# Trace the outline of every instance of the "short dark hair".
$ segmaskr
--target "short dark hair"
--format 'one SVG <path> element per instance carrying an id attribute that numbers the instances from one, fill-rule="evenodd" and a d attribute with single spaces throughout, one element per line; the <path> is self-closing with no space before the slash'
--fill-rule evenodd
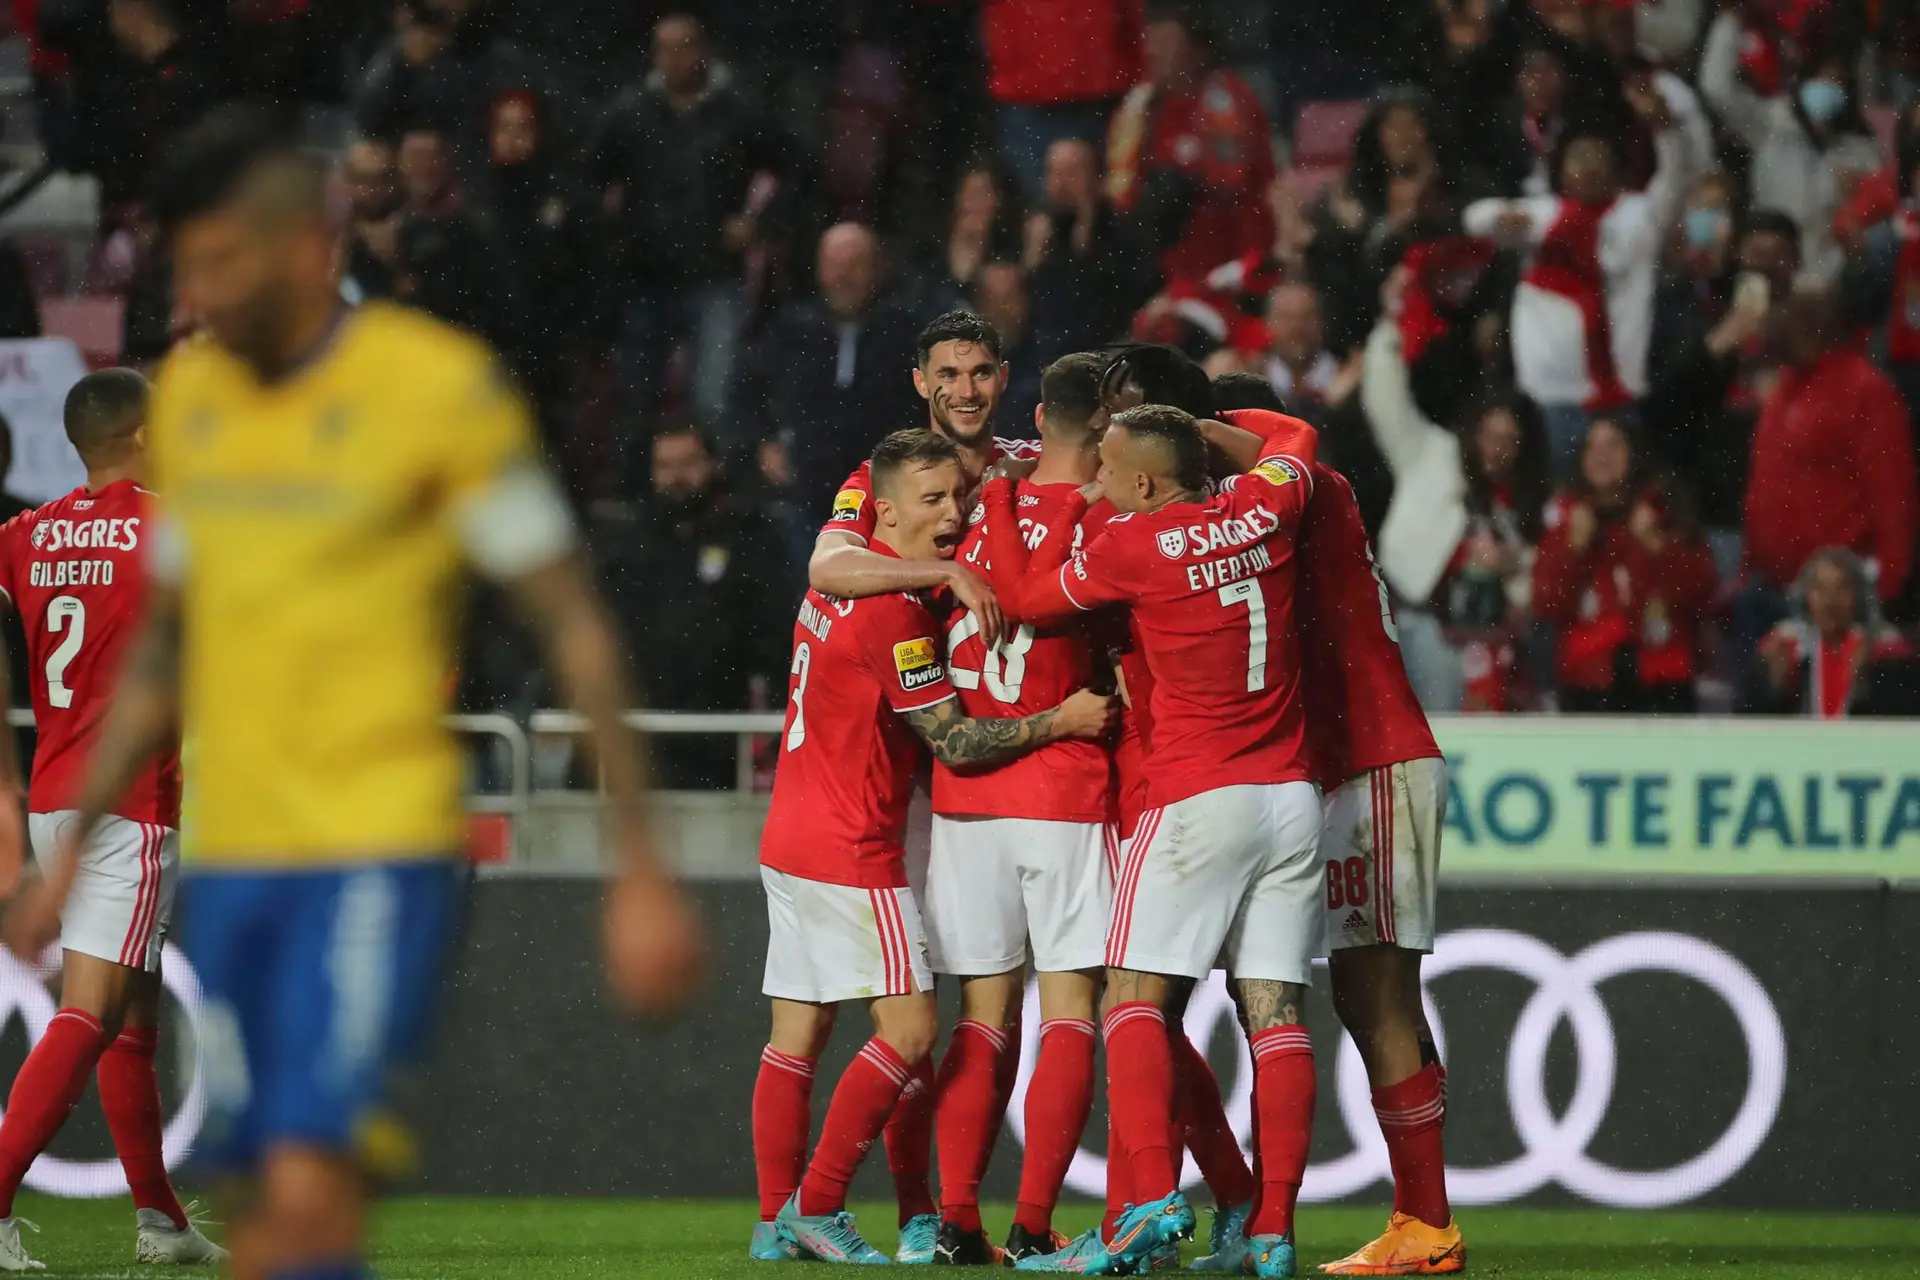
<path id="1" fill-rule="evenodd" d="M 1150 441 L 1166 454 L 1173 478 L 1185 489 L 1202 491 L 1207 485 L 1207 447 L 1194 416 L 1177 407 L 1163 404 L 1145 404 L 1115 415 L 1111 426 L 1125 429 L 1132 438 Z"/>
<path id="2" fill-rule="evenodd" d="M 985 347 L 997 362 L 1001 358 L 1002 341 L 996 329 L 987 321 L 975 313 L 957 308 L 942 314 L 926 326 L 918 336 L 916 346 L 916 363 L 924 369 L 934 347 L 942 342 L 955 341 L 977 344 Z"/>
<path id="3" fill-rule="evenodd" d="M 664 439 L 689 436 L 695 438 L 710 457 L 719 458 L 719 451 L 712 433 L 706 427 L 696 422 L 682 421 L 664 424 L 655 431 L 649 445 L 650 449 Z"/>
<path id="4" fill-rule="evenodd" d="M 1794 250 L 1796 257 L 1802 253 L 1802 234 L 1798 222 L 1790 215 L 1780 210 L 1763 208 L 1750 211 L 1746 216 L 1739 232 L 1739 239 L 1756 234 L 1776 235 L 1784 239 Z"/>
<path id="5" fill-rule="evenodd" d="M 1221 412 L 1248 409 L 1267 410 L 1284 414 L 1289 412 L 1284 400 L 1266 377 L 1253 372 L 1228 372 L 1220 375 L 1212 380 L 1214 411 Z"/>
<path id="6" fill-rule="evenodd" d="M 902 472 L 909 469 L 918 470 L 947 462 L 958 464 L 961 459 L 957 446 L 944 436 L 924 427 L 897 430 L 878 443 L 870 459 L 871 479 L 876 495 L 890 491 Z"/>
<path id="7" fill-rule="evenodd" d="M 1049 424 L 1069 428 L 1084 427 L 1100 408 L 1100 387 L 1104 364 L 1097 355 L 1082 352 L 1061 356 L 1043 371 L 1040 388 L 1042 409 Z"/>
<path id="8" fill-rule="evenodd" d="M 1176 348 L 1162 344 L 1137 344 L 1117 349 L 1102 379 L 1103 399 L 1131 380 L 1140 387 L 1149 404 L 1170 405 L 1184 410 L 1195 418 L 1212 416 L 1213 408 L 1212 386 L 1201 366 Z"/>
<path id="9" fill-rule="evenodd" d="M 141 374 L 129 368 L 112 368 L 85 375 L 70 389 L 64 401 L 63 416 L 66 435 L 84 461 L 110 454 L 146 422 L 149 384 Z"/>
<path id="10" fill-rule="evenodd" d="M 216 108 L 175 139 L 167 148 L 153 180 L 151 207 L 160 224 L 170 232 L 184 222 L 230 206 L 256 179 L 271 169 L 276 179 L 274 194 L 290 208 L 324 217 L 326 209 L 325 172 L 320 162 L 300 148 L 281 111 L 253 104 L 233 104 Z"/>

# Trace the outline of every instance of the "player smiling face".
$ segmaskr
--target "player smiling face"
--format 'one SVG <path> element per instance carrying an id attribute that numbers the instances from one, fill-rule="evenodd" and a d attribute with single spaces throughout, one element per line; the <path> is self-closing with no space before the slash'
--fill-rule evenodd
<path id="1" fill-rule="evenodd" d="M 932 428 L 966 449 L 984 445 L 989 440 L 994 412 L 1007 382 L 1007 369 L 1001 361 L 999 335 L 988 322 L 969 312 L 953 311 L 938 317 L 920 334 L 914 380 L 918 393 L 928 401 Z"/>

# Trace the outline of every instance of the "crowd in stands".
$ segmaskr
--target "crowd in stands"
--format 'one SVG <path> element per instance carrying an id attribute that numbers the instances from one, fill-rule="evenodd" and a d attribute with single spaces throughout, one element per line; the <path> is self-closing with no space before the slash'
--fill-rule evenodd
<path id="1" fill-rule="evenodd" d="M 1042 368 L 1059 356 L 1124 340 L 1173 343 L 1217 375 L 1256 375 L 1322 431 L 1322 456 L 1350 476 L 1370 526 L 1411 674 L 1431 710 L 1656 712 L 1733 709 L 1826 716 L 1912 709 L 1920 506 L 1914 412 L 1920 394 L 1920 10 L 1897 0 L 1189 0 L 811 0 L 799 5 L 664 4 L 638 0 L 12 0 L 13 20 L 29 44 L 40 144 L 52 166 L 99 179 L 98 264 L 86 287 L 125 295 L 124 359 L 154 360 L 173 336 L 165 257 L 141 208 L 144 176 L 169 136 L 213 103 L 240 95 L 280 102 L 340 157 L 348 295 L 408 301 L 490 337 L 524 383 L 591 526 L 654 706 L 707 711 L 763 706 L 780 685 L 804 557 L 838 482 L 888 430 L 925 419 L 909 375 L 915 331 L 933 313 L 965 305 L 995 324 L 1011 369 L 1000 434 L 1029 435 Z M 486 609 L 468 700 L 524 708 L 542 699 Z M 34 331 L 33 285 L 0 253 L 0 331 Z M 725 783 L 728 761 L 688 758 L 689 783 Z"/>

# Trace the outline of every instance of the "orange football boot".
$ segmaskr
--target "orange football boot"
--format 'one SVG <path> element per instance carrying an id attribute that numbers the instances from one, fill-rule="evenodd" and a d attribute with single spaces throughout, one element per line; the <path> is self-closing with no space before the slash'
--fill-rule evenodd
<path id="1" fill-rule="evenodd" d="M 1332 1275 L 1380 1276 L 1457 1274 L 1465 1271 L 1467 1251 L 1457 1223 L 1451 1222 L 1444 1228 L 1437 1228 L 1407 1214 L 1394 1213 L 1390 1218 L 1386 1231 L 1377 1239 L 1345 1258 L 1320 1265 L 1320 1272 Z"/>

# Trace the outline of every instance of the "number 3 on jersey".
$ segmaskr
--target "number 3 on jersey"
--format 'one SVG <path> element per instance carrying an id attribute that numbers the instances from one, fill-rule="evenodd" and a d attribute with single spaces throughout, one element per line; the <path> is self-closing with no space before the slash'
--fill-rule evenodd
<path id="1" fill-rule="evenodd" d="M 971 611 L 960 617 L 950 629 L 948 637 L 949 680 L 957 689 L 976 690 L 984 684 L 990 696 L 1002 703 L 1013 704 L 1018 703 L 1026 668 L 1026 656 L 1033 645 L 1036 636 L 1031 625 L 1022 624 L 996 647 L 987 649 L 980 669 L 973 669 L 959 664 L 961 645 L 979 634 L 979 621 Z"/>
<path id="2" fill-rule="evenodd" d="M 64 675 L 84 643 L 86 616 L 84 602 L 72 596 L 62 595 L 48 600 L 46 626 L 50 634 L 66 633 L 64 638 L 45 663 L 49 702 L 53 708 L 71 708 L 75 692 L 64 683 Z"/>
<path id="3" fill-rule="evenodd" d="M 792 753 L 805 741 L 805 722 L 804 701 L 810 670 L 810 646 L 803 642 L 795 648 L 790 671 L 795 678 L 791 699 L 793 706 L 793 714 L 785 737 L 785 750 Z"/>

